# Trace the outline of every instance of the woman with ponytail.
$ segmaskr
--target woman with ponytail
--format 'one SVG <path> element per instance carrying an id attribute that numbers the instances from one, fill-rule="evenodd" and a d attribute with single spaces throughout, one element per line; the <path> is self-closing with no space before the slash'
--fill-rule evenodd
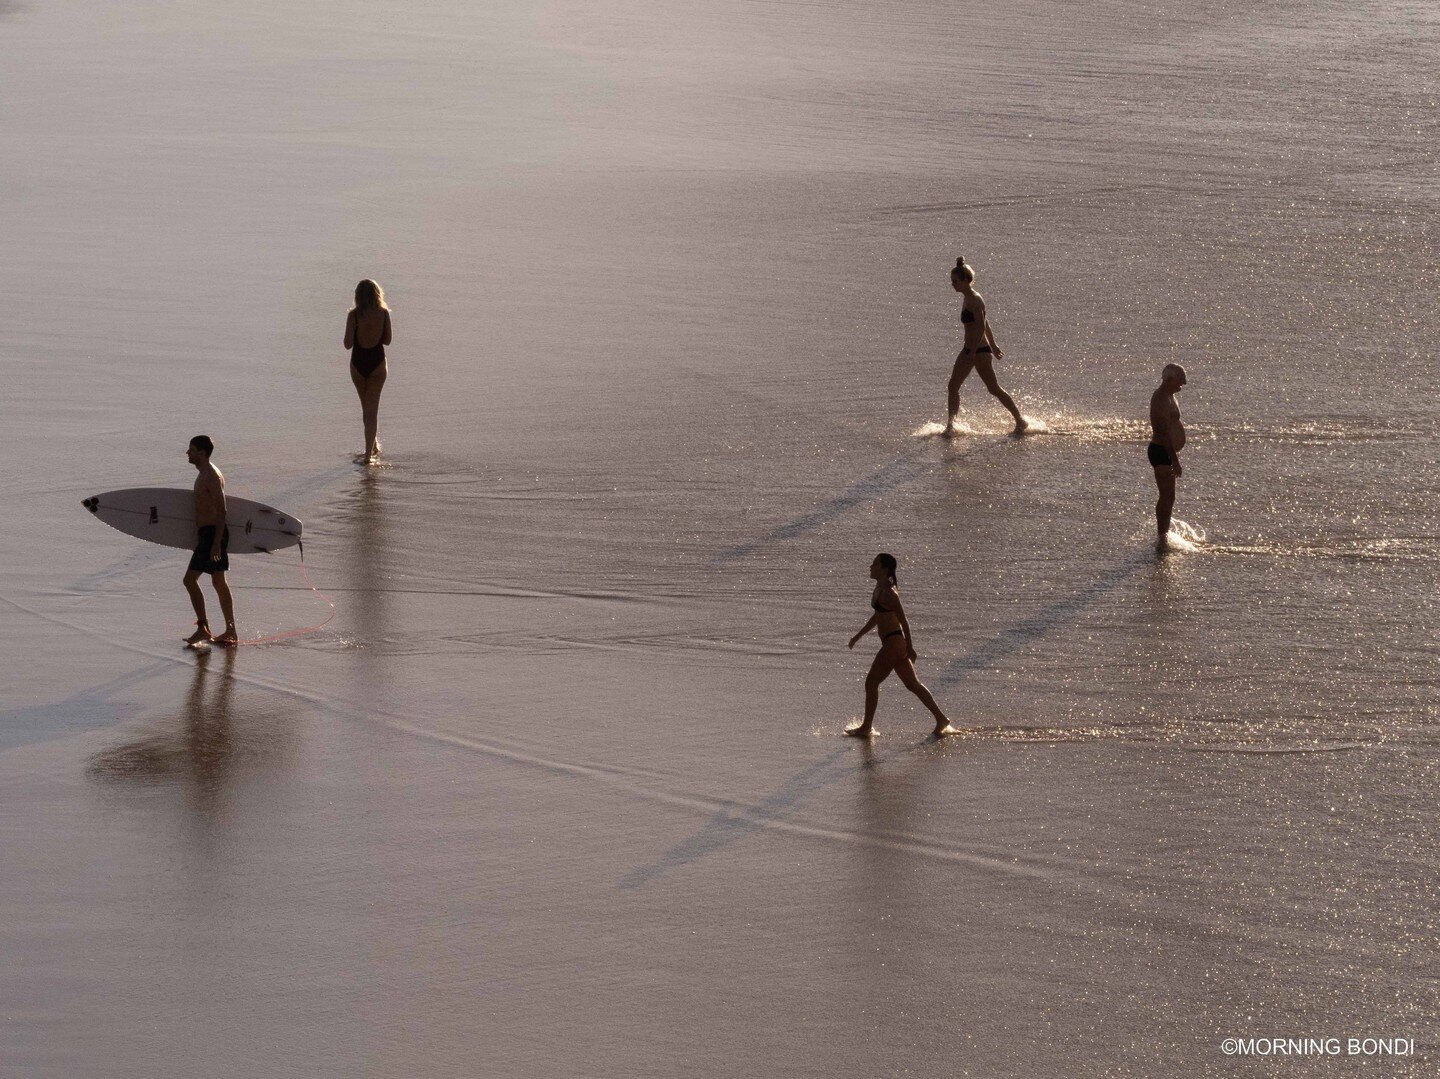
<path id="1" fill-rule="evenodd" d="M 362 417 L 365 441 L 364 464 L 372 464 L 380 454 L 378 434 L 378 409 L 380 397 L 388 372 L 384 347 L 391 342 L 392 333 L 390 315 L 381 286 L 367 278 L 357 285 L 354 292 L 355 306 L 347 316 L 343 346 L 351 351 L 350 375 L 362 405 Z M 368 345 L 362 344 L 362 339 L 372 343 Z"/>
<path id="2" fill-rule="evenodd" d="M 948 417 L 945 430 L 946 435 L 953 434 L 958 405 L 960 387 L 972 368 L 978 372 L 987 389 L 1015 418 L 1014 434 L 1022 434 L 1029 425 L 1008 393 L 1001 388 L 994 372 L 992 359 L 1003 358 L 1003 353 L 994 340 L 983 298 L 974 288 L 975 270 L 961 256 L 950 274 L 952 287 L 964 297 L 960 319 L 964 332 L 964 344 L 955 362 L 948 386 Z"/>
<path id="3" fill-rule="evenodd" d="M 889 553 L 880 553 L 872 562 L 868 575 L 876 582 L 871 601 L 874 612 L 863 628 L 848 641 L 851 649 L 873 628 L 877 629 L 880 639 L 880 648 L 865 679 L 865 714 L 861 724 L 844 732 L 852 737 L 869 737 L 872 733 L 880 685 L 894 670 L 905 686 L 920 699 L 935 719 L 934 736 L 938 737 L 955 732 L 927 688 L 918 679 L 913 664 L 918 657 L 914 648 L 909 625 L 899 598 L 896 576 L 897 560 Z"/>

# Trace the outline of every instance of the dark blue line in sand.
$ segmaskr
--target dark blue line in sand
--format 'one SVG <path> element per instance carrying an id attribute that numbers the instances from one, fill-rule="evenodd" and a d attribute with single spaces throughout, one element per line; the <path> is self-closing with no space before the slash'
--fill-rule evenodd
<path id="1" fill-rule="evenodd" d="M 894 491 L 943 462 L 917 460 L 919 448 L 911 448 L 900 454 L 897 458 L 808 513 L 776 527 L 757 539 L 722 550 L 711 559 L 710 565 L 720 565 L 746 557 L 767 546 L 793 540 L 837 518 L 850 509 L 865 504 Z M 962 455 L 969 457 L 1007 443 L 997 442 Z"/>
<path id="2" fill-rule="evenodd" d="M 797 772 L 756 805 L 744 807 L 743 814 L 730 806 L 713 814 L 696 833 L 667 850 L 656 861 L 628 872 L 619 882 L 621 889 L 637 889 L 670 871 L 711 855 L 772 823 L 792 816 L 814 793 L 868 767 L 868 762 L 853 763 L 848 746 Z M 1071 624 L 1083 610 L 1136 575 L 1147 565 L 1153 565 L 1153 559 L 1129 557 L 1083 589 L 1006 629 L 947 666 L 932 685 L 947 688 L 957 685 L 971 672 L 986 669 L 1054 631 Z"/>
<path id="3" fill-rule="evenodd" d="M 756 806 L 747 806 L 743 816 L 728 807 L 717 812 L 693 835 L 668 850 L 653 864 L 636 868 L 622 878 L 619 885 L 625 891 L 638 888 L 669 871 L 707 856 L 764 827 L 765 822 L 781 820 L 791 815 L 809 796 L 855 770 L 856 766 L 850 763 L 848 749 L 837 749 L 826 757 L 796 773 Z"/>
<path id="4" fill-rule="evenodd" d="M 1048 635 L 1054 630 L 1072 624 L 1080 613 L 1099 599 L 1133 577 L 1142 569 L 1155 563 L 1153 557 L 1143 558 L 1129 557 L 1077 592 L 1045 607 L 1035 614 L 1009 627 L 987 641 L 949 663 L 931 683 L 931 688 L 950 688 L 962 681 L 968 673 L 986 669 Z"/>
<path id="5" fill-rule="evenodd" d="M 813 510 L 773 529 L 757 539 L 719 552 L 711 561 L 712 565 L 722 564 L 743 558 L 768 545 L 792 540 L 838 517 L 848 510 L 894 490 L 918 476 L 927 466 L 915 459 L 915 451 L 909 451 Z"/>

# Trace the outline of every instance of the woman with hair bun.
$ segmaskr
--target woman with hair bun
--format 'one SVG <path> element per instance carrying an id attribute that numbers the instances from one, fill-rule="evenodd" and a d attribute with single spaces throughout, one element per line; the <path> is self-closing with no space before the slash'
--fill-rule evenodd
<path id="1" fill-rule="evenodd" d="M 964 344 L 955 362 L 948 386 L 948 416 L 944 433 L 953 435 L 960 387 L 972 368 L 977 371 L 989 392 L 1011 413 L 1015 420 L 1014 434 L 1022 434 L 1029 425 L 1008 393 L 1001 388 L 994 372 L 992 359 L 1003 358 L 1003 353 L 994 340 L 984 300 L 974 288 L 975 270 L 961 256 L 950 273 L 952 287 L 964 297 L 960 319 L 964 332 Z"/>
<path id="2" fill-rule="evenodd" d="M 355 306 L 347 315 L 343 346 L 351 351 L 350 375 L 361 402 L 365 442 L 364 463 L 371 464 L 379 457 L 378 420 L 379 399 L 388 373 L 385 350 L 392 337 L 390 314 L 381 287 L 374 281 L 368 279 L 360 281 L 354 292 Z M 362 341 L 372 342 L 366 346 Z"/>
<path id="3" fill-rule="evenodd" d="M 918 657 L 914 648 L 909 625 L 899 598 L 896 578 L 897 560 L 889 553 L 880 553 L 872 562 L 868 575 L 877 582 L 870 601 L 874 612 L 863 628 L 848 641 L 851 649 L 874 627 L 879 632 L 880 648 L 865 679 L 865 715 L 860 725 L 845 730 L 846 735 L 857 737 L 871 737 L 880 686 L 893 670 L 905 686 L 920 699 L 935 718 L 934 737 L 956 733 L 929 691 L 918 679 L 913 664 Z"/>

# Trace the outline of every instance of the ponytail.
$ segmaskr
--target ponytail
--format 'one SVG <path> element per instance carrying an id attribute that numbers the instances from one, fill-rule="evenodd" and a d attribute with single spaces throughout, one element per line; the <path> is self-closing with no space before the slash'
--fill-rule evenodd
<path id="1" fill-rule="evenodd" d="M 881 563 L 885 568 L 890 580 L 891 586 L 898 586 L 897 573 L 898 564 L 896 559 L 892 554 L 882 552 L 877 556 Z"/>

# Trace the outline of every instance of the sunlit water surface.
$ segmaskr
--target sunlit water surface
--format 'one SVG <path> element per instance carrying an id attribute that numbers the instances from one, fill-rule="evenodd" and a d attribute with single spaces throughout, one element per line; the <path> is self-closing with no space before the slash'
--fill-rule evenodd
<path id="1" fill-rule="evenodd" d="M 63 5 L 0 5 L 0 188 L 5 528 L 0 675 L 0 1072 L 30 1075 L 1220 1075 L 1227 1035 L 1404 1036 L 1418 1046 L 1390 1075 L 1434 1066 L 1436 1043 L 1437 540 L 1435 9 L 1419 2 L 756 4 L 571 3 Z M 189 484 L 185 440 L 209 430 L 232 488 L 306 520 L 305 570 L 337 610 L 322 630 L 235 653 L 186 654 L 182 555 L 131 541 L 84 515 L 79 499 L 113 487 Z M 887 683 L 873 745 L 847 741 L 873 645 L 844 649 L 869 612 L 867 567 L 877 549 L 895 552 L 924 677 L 965 735 L 934 745 L 915 701 Z M 960 325 L 945 272 L 958 253 L 976 264 L 1004 355 L 998 373 L 1038 428 L 1018 440 L 976 378 L 964 387 L 958 438 L 936 437 Z M 396 323 L 378 469 L 358 469 L 359 419 L 340 341 L 349 290 L 365 275 L 385 284 Z M 1155 556 L 1145 410 L 1161 364 L 1185 363 L 1187 447 L 1174 553 Z M 242 632 L 258 638 L 320 623 L 331 613 L 290 552 L 235 561 Z"/>

